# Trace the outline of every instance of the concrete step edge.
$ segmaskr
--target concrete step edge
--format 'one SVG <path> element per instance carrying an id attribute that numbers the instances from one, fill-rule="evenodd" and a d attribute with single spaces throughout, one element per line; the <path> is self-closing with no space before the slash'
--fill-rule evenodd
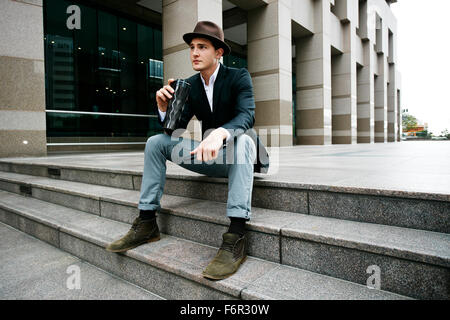
<path id="1" fill-rule="evenodd" d="M 225 280 L 213 282 L 203 278 L 198 269 L 193 272 L 192 265 L 182 269 L 181 264 L 187 264 L 185 262 L 161 253 L 170 246 L 170 242 L 182 242 L 182 248 L 190 247 L 195 248 L 194 252 L 202 252 L 202 250 L 218 250 L 207 246 L 169 236 L 164 235 L 162 240 L 166 239 L 168 246 L 163 246 L 159 249 L 152 250 L 152 244 L 144 245 L 129 251 L 123 255 L 175 274 L 205 286 L 205 285 L 240 299 L 242 293 L 252 289 L 247 295 L 257 299 L 274 298 L 273 294 L 286 295 L 286 293 L 278 293 L 272 287 L 271 296 L 254 293 L 265 286 L 260 281 L 273 270 L 281 271 L 288 270 L 292 272 L 313 274 L 313 273 L 296 268 L 288 267 L 259 259 L 249 257 L 255 270 L 246 270 L 250 274 L 259 275 L 249 282 L 231 277 Z M 70 214 L 74 220 L 86 220 L 80 225 L 73 225 L 69 222 L 64 224 L 59 222 L 53 217 L 46 216 L 39 210 L 29 209 L 27 213 L 23 208 L 12 205 L 8 205 L 0 201 L 1 208 L 33 221 L 40 223 L 64 233 L 94 244 L 103 247 L 112 240 L 96 233 L 95 229 L 100 225 L 107 227 L 110 231 L 116 228 L 121 229 L 117 234 L 123 234 L 128 225 L 75 210 L 48 203 L 42 201 L 13 194 L 2 191 L 0 195 L 12 197 L 16 199 L 23 198 L 21 202 L 38 203 L 55 208 L 59 212 L 59 210 L 67 210 L 66 215 Z M 363 293 L 376 298 L 391 299 L 408 299 L 406 297 L 383 291 L 370 289 L 364 286 L 347 281 L 317 274 L 313 277 L 318 277 L 323 281 L 334 281 L 337 286 L 345 284 L 346 288 L 353 288 L 357 294 Z M 262 274 L 259 269 L 266 269 Z M 292 299 L 294 294 L 290 292 Z M 314 287 L 308 290 L 315 290 Z M 60 216 L 64 219 L 64 215 Z"/>
<path id="2" fill-rule="evenodd" d="M 319 184 L 307 184 L 287 182 L 282 182 L 271 180 L 265 175 L 257 175 L 253 185 L 259 187 L 269 187 L 308 191 L 320 191 L 351 194 L 366 195 L 383 196 L 387 197 L 441 201 L 450 202 L 450 194 L 419 192 L 396 190 L 390 190 L 355 187 L 336 186 Z M 92 172 L 98 172 L 106 174 L 114 174 L 129 175 L 133 177 L 142 177 L 142 170 L 120 169 L 103 168 L 97 167 L 56 163 L 26 163 L 22 160 L 12 159 L 0 159 L 0 170 L 9 171 L 12 166 L 21 173 L 25 173 L 19 168 L 28 166 L 40 168 L 43 176 L 49 177 L 45 172 L 46 168 L 78 170 Z M 227 179 L 209 177 L 196 174 L 184 175 L 167 173 L 166 179 L 174 179 L 190 181 L 205 181 L 213 183 L 223 183 Z M 265 179 L 260 181 L 258 177 Z"/>
<path id="3" fill-rule="evenodd" d="M 252 197 L 252 206 L 282 211 L 309 214 L 347 220 L 425 230 L 443 233 L 450 233 L 450 222 L 446 220 L 446 213 L 450 208 L 450 202 L 446 202 L 426 199 L 418 200 L 418 199 L 349 193 L 334 192 L 329 185 L 324 191 L 305 189 L 294 189 L 279 187 L 259 186 L 256 176 Z M 213 199 L 217 202 L 227 203 L 227 179 L 217 179 L 199 175 L 185 180 L 176 178 L 167 178 L 164 193 L 168 194 L 197 199 L 208 200 Z M 92 188 L 101 185 L 118 189 L 138 190 L 141 183 L 141 177 L 135 176 L 124 176 L 113 174 L 93 174 L 88 171 L 62 171 L 59 177 L 50 176 L 46 177 L 46 168 L 42 166 L 41 170 L 23 165 L 21 170 L 38 176 L 30 176 L 30 179 L 39 180 L 43 177 L 52 181 L 69 181 L 89 184 Z M 0 170 L 8 171 L 8 166 L 2 166 L 0 162 Z M 4 172 L 4 174 L 17 175 L 20 173 Z M 41 171 L 42 175 L 35 171 Z"/>
<path id="4" fill-rule="evenodd" d="M 450 261 L 450 235 L 436 232 L 381 225 L 294 213 L 252 207 L 253 216 L 258 216 L 258 212 L 265 216 L 276 216 L 283 222 L 277 223 L 274 219 L 269 223 L 263 221 L 259 223 L 257 218 L 250 221 L 247 228 L 251 230 L 279 236 L 283 236 L 306 240 L 379 254 L 449 267 Z M 15 183 L 27 183 L 31 186 L 93 199 L 110 203 L 129 206 L 134 209 L 138 206 L 136 198 L 129 200 L 122 200 L 121 189 L 97 186 L 93 187 L 89 185 L 76 182 L 62 182 L 54 181 L 49 178 L 34 179 L 30 176 L 10 173 L 8 181 Z M 205 212 L 205 207 L 216 209 L 221 207 L 225 214 L 224 203 L 205 200 L 201 201 L 202 205 L 186 210 L 181 205 L 177 206 L 176 202 L 185 203 L 194 199 L 176 196 L 164 195 L 161 201 L 162 213 L 209 222 L 226 226 L 228 222 L 227 218 L 218 214 L 212 216 Z M 93 189 L 88 192 L 72 192 L 70 186 L 75 186 L 79 189 Z M 126 196 L 133 195 L 139 195 L 137 191 L 122 190 Z M 396 236 L 394 241 L 389 241 L 392 234 Z M 0 175 L 0 180 L 4 179 L 4 175 Z M 424 247 L 423 243 L 427 243 L 429 247 Z M 172 205 L 165 206 L 165 202 Z M 50 187 L 47 182 L 51 182 Z"/>
<path id="5" fill-rule="evenodd" d="M 73 255 L 26 232 L 0 222 L 0 228 L 2 235 L 2 289 L 0 293 L 1 299 L 14 300 L 26 300 L 31 299 L 36 300 L 88 300 L 135 299 L 168 300 L 163 297 L 107 271 L 100 268 L 87 261 Z M 80 277 L 79 287 L 74 290 L 67 286 L 67 280 L 69 267 L 78 269 Z"/>
<path id="6" fill-rule="evenodd" d="M 39 203 L 48 208 L 54 208 L 62 213 L 70 214 L 75 220 L 80 220 L 84 221 L 85 227 L 81 227 L 74 222 L 64 222 L 58 221 L 53 217 L 47 216 L 38 210 L 16 206 L 4 203 L 1 198 L 6 192 L 0 191 L 0 209 L 10 212 L 34 222 L 50 227 L 56 231 L 92 244 L 107 252 L 104 248 L 108 244 L 122 236 L 129 230 L 130 225 L 100 217 L 74 209 L 70 209 L 43 201 L 31 198 L 26 199 L 21 201 L 33 204 Z M 154 243 L 141 246 L 121 254 L 109 253 L 108 254 L 128 257 L 169 273 L 183 277 L 185 279 L 195 282 L 239 299 L 240 292 L 243 288 L 242 284 L 231 279 L 224 283 L 213 282 L 203 278 L 201 275 L 201 270 L 197 268 L 196 273 L 188 269 L 193 267 L 190 264 L 186 270 L 180 269 L 180 262 L 174 259 L 152 252 L 151 247 L 152 244 L 159 244 L 165 241 L 169 246 L 171 242 L 181 242 L 193 244 L 198 247 L 211 250 L 213 248 L 199 244 L 194 244 L 193 242 L 162 234 L 161 240 Z M 110 232 L 114 232 L 114 236 L 96 233 L 93 229 L 102 226 L 96 230 L 104 230 L 108 228 Z M 9 194 L 8 197 L 14 197 L 19 200 L 21 196 Z M 250 258 L 250 259 L 258 261 L 258 259 Z M 8 224 L 7 220 L 3 222 Z M 58 243 L 56 247 L 60 247 Z M 45 241 L 48 239 L 41 239 Z"/>

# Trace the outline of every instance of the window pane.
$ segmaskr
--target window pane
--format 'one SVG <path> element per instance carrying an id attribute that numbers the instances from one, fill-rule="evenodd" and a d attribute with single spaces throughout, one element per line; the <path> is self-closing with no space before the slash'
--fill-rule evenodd
<path id="1" fill-rule="evenodd" d="M 223 60 L 225 65 L 229 67 L 238 68 L 247 68 L 247 59 L 238 55 L 231 53 L 229 55 L 225 56 Z"/>
<path id="2" fill-rule="evenodd" d="M 136 102 L 136 86 L 135 88 L 137 69 L 137 32 L 136 23 L 130 21 L 125 19 L 119 18 L 119 32 L 118 30 L 119 38 L 120 60 L 121 71 L 120 74 L 120 88 L 119 95 L 120 103 L 119 110 L 123 113 L 138 113 Z"/>
<path id="3" fill-rule="evenodd" d="M 124 116 L 117 116 L 93 114 L 61 113 L 53 112 L 47 112 L 46 117 L 47 123 L 53 130 L 49 133 L 49 137 L 134 137 L 148 137 L 160 131 L 156 118 Z"/>
<path id="4" fill-rule="evenodd" d="M 73 53 L 73 32 L 66 27 L 66 20 L 68 16 L 65 11 L 70 4 L 66 1 L 52 0 L 46 0 L 45 25 L 45 29 L 46 33 L 44 37 L 45 51 L 46 85 L 46 103 L 47 109 L 57 108 L 63 110 L 75 110 L 74 64 Z"/>
<path id="5" fill-rule="evenodd" d="M 115 137 L 136 137 L 138 141 L 163 130 L 155 117 L 133 117 L 127 115 L 156 115 L 156 106 L 155 95 L 157 90 L 162 87 L 162 36 L 160 28 L 143 25 L 116 14 L 99 10 L 93 7 L 76 4 L 80 9 L 81 29 L 69 30 L 66 23 L 71 14 L 66 12 L 72 2 L 61 0 L 44 0 L 45 60 L 46 67 L 47 135 L 53 139 L 57 137 L 73 137 L 73 141 L 79 141 L 80 137 L 110 138 Z M 81 112 L 109 113 L 108 115 L 76 113 Z M 75 113 L 56 113 L 51 110 L 71 111 Z"/>
<path id="6" fill-rule="evenodd" d="M 120 101 L 118 97 L 120 93 L 120 76 L 121 70 L 120 57 L 120 53 L 118 49 L 118 18 L 110 14 L 99 11 L 98 14 L 98 46 L 100 55 L 99 58 L 99 66 L 96 73 L 97 90 L 99 90 L 96 98 L 96 106 L 99 112 L 104 112 L 108 113 L 120 112 Z"/>
<path id="7" fill-rule="evenodd" d="M 76 91 L 75 95 L 76 105 L 76 110 L 83 111 L 95 111 L 95 89 L 96 83 L 95 74 L 97 62 L 97 39 L 91 35 L 97 34 L 97 15 L 96 10 L 80 5 L 80 8 L 82 16 L 80 30 L 74 29 L 74 62 L 75 84 Z"/>

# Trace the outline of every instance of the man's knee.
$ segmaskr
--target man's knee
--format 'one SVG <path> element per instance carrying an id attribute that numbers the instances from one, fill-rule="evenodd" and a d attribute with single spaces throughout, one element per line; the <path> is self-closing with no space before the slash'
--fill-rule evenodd
<path id="1" fill-rule="evenodd" d="M 237 158 L 238 164 L 240 163 L 244 163 L 253 162 L 256 158 L 256 150 L 255 143 L 251 137 L 245 134 L 240 134 L 236 139 L 236 149 L 235 147 Z"/>
<path id="2" fill-rule="evenodd" d="M 170 137 L 163 133 L 161 134 L 154 135 L 150 137 L 149 137 L 146 143 L 145 151 L 147 152 L 159 149 L 164 146 L 167 142 L 167 138 L 169 138 L 170 141 Z"/>

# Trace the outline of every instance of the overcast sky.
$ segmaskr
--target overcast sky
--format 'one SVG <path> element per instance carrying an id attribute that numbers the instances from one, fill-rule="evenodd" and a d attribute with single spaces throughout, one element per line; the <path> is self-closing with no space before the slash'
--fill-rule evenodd
<path id="1" fill-rule="evenodd" d="M 410 114 L 414 115 L 422 122 L 428 123 L 429 129 L 433 134 L 439 134 L 446 127 L 450 132 L 450 17 L 450 0 L 400 0 L 390 6 L 398 22 L 398 44 L 397 49 L 398 67 L 402 76 L 402 82 L 401 105 L 403 109 L 408 109 Z"/>

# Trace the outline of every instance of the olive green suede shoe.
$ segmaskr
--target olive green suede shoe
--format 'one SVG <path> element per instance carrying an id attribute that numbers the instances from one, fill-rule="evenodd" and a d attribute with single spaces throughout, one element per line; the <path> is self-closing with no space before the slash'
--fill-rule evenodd
<path id="1" fill-rule="evenodd" d="M 203 277 L 214 280 L 221 280 L 233 275 L 237 271 L 239 267 L 247 258 L 246 253 L 247 241 L 245 235 L 241 237 L 240 235 L 231 233 L 225 233 L 223 236 L 223 242 L 216 256 L 209 264 L 203 272 Z"/>
<path id="2" fill-rule="evenodd" d="M 114 252 L 123 252 L 134 248 L 145 243 L 152 242 L 160 240 L 160 235 L 158 226 L 156 222 L 156 218 L 149 220 L 141 220 L 139 217 L 135 219 L 131 228 L 126 235 L 110 244 L 106 248 L 107 251 Z"/>

